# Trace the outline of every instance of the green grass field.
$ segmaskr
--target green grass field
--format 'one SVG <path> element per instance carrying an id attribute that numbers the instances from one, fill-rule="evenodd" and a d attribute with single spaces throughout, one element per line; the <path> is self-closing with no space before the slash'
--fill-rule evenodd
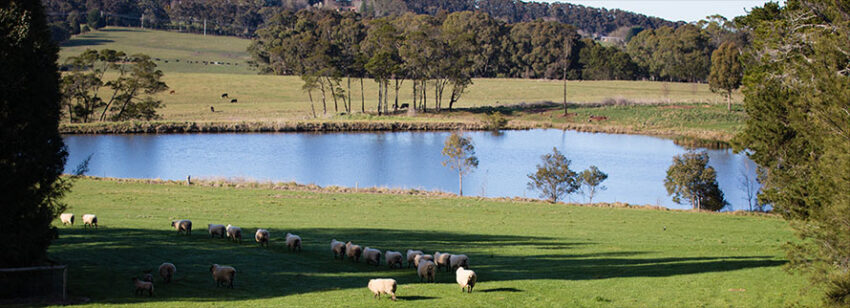
<path id="1" fill-rule="evenodd" d="M 295 191 L 252 188 L 225 188 L 81 179 L 66 199 L 79 224 L 60 227 L 60 238 L 49 249 L 50 258 L 70 265 L 70 296 L 90 299 L 93 305 L 183 306 L 386 306 L 391 305 L 450 307 L 474 306 L 627 307 L 743 307 L 818 306 L 817 294 L 802 276 L 785 273 L 782 245 L 793 237 L 784 220 L 768 217 L 620 208 L 600 208 L 465 198 Z M 385 250 L 424 249 L 428 254 L 436 251 L 467 254 L 480 280 L 472 294 L 462 294 L 451 273 L 438 272 L 436 284 L 420 283 L 413 269 L 392 269 L 332 259 L 328 243 L 333 238 Z M 168 285 L 155 278 L 156 297 L 134 296 L 131 278 L 164 262 L 173 262 L 177 267 L 176 281 Z M 370 278 L 390 277 L 399 281 L 399 303 L 373 299 L 365 286 Z M 242 227 L 247 239 L 240 245 L 221 239 L 210 239 L 205 231 L 207 223 L 233 224 Z M 211 263 L 234 266 L 238 270 L 234 289 L 216 288 L 208 270 Z M 282 239 L 286 231 L 302 235 L 305 249 L 299 254 L 287 252 Z M 195 230 L 191 236 L 178 235 L 169 228 L 171 219 L 192 219 Z M 259 248 L 251 239 L 255 228 L 269 228 L 273 239 L 270 248 Z M 98 230 L 84 230 L 79 223 L 83 213 L 97 213 L 101 224 Z"/>
<path id="2" fill-rule="evenodd" d="M 249 41 L 244 39 L 126 28 L 109 27 L 102 31 L 97 31 L 74 37 L 63 47 L 61 54 L 63 59 L 81 52 L 87 48 L 113 48 L 131 53 L 142 52 L 160 60 L 156 62 L 164 72 L 164 80 L 175 93 L 165 92 L 156 96 L 166 104 L 159 112 L 165 121 L 262 121 L 301 120 L 311 118 L 308 94 L 301 90 L 302 81 L 296 76 L 255 75 L 246 63 L 250 58 L 246 51 Z M 672 83 L 644 81 L 568 81 L 568 101 L 580 104 L 601 102 L 607 100 L 629 101 L 628 105 L 615 108 L 582 107 L 579 111 L 580 117 L 559 119 L 536 110 L 511 114 L 511 120 L 532 121 L 542 123 L 586 123 L 588 114 L 607 115 L 610 121 L 592 125 L 620 127 L 632 132 L 652 132 L 674 130 L 686 135 L 698 135 L 705 131 L 716 132 L 726 139 L 743 126 L 745 115 L 739 106 L 733 113 L 726 113 L 719 95 L 710 92 L 706 84 Z M 476 79 L 456 107 L 461 109 L 488 106 L 503 106 L 521 103 L 560 102 L 563 98 L 563 82 L 554 80 L 504 79 Z M 370 80 L 365 80 L 365 111 L 375 113 L 377 98 L 377 84 Z M 313 92 L 315 107 L 323 120 L 330 121 L 340 118 L 334 108 L 334 103 L 329 97 L 326 103 L 329 114 L 322 114 L 322 105 L 319 92 Z M 420 114 L 409 120 L 419 120 L 424 117 L 453 121 L 474 121 L 478 119 L 462 112 L 453 114 L 429 115 Z M 361 93 L 358 80 L 352 80 L 351 94 L 354 113 L 361 110 Z M 697 104 L 708 105 L 708 108 L 674 108 L 645 107 L 643 103 L 662 103 L 666 105 Z M 402 83 L 399 98 L 399 103 L 410 103 L 412 98 L 411 82 Z M 186 60 L 226 62 L 232 65 L 189 64 Z M 220 98 L 222 93 L 228 93 L 230 98 L 236 98 L 239 103 L 231 104 L 229 99 Z M 429 106 L 433 108 L 433 92 L 429 92 Z M 444 97 L 444 104 L 448 104 L 448 97 Z"/>

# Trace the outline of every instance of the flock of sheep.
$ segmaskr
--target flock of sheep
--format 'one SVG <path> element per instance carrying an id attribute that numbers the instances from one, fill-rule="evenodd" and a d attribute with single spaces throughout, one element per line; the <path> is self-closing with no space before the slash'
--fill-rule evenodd
<path id="1" fill-rule="evenodd" d="M 471 293 L 477 279 L 476 273 L 469 269 L 469 257 L 463 254 L 453 254 L 436 252 L 432 255 L 419 250 L 406 250 L 407 269 L 414 265 L 420 281 L 435 282 L 436 273 L 440 268 L 455 271 L 456 280 L 462 291 Z M 391 268 L 403 268 L 402 252 L 389 250 L 384 254 L 380 250 L 368 247 L 363 248 L 350 241 L 346 243 L 332 239 L 330 245 L 334 260 L 338 257 L 343 261 L 346 257 L 358 263 L 361 257 L 365 260 L 366 264 L 373 264 L 378 267 L 381 263 L 381 256 L 384 255 L 385 264 Z M 242 243 L 242 229 L 233 225 L 208 224 L 208 232 L 211 237 L 227 238 L 232 241 Z M 391 295 L 392 300 L 396 300 L 395 292 L 397 288 L 396 280 L 388 278 L 370 279 L 367 288 L 379 299 L 381 294 Z M 214 263 L 209 269 L 217 286 L 233 287 L 236 271 L 232 266 L 222 266 Z M 133 281 L 136 295 L 140 295 L 147 292 L 151 297 L 154 293 L 153 276 L 147 272 L 141 279 L 133 277 Z M 192 223 L 190 219 L 173 220 L 170 225 L 180 234 L 192 235 Z M 298 252 L 302 251 L 302 239 L 298 235 L 287 233 L 284 239 L 289 250 Z M 176 272 L 176 265 L 166 262 L 159 266 L 159 274 L 165 282 L 169 283 Z M 269 247 L 270 233 L 267 229 L 258 229 L 255 233 L 255 241 L 261 246 Z M 97 217 L 92 214 L 84 214 L 83 219 L 86 227 L 90 226 L 97 227 Z M 61 222 L 65 225 L 74 223 L 74 213 L 64 213 L 60 215 Z"/>

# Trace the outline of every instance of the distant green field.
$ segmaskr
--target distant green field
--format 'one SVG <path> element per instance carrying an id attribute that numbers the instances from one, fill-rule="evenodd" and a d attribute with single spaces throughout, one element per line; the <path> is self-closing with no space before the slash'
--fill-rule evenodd
<path id="1" fill-rule="evenodd" d="M 218 188 L 169 184 L 120 183 L 115 181 L 82 179 L 66 199 L 79 224 L 60 228 L 60 238 L 49 249 L 49 258 L 70 265 L 70 296 L 89 298 L 94 305 L 125 305 L 161 307 L 208 306 L 319 306 L 390 306 L 390 300 L 375 301 L 365 286 L 370 278 L 389 277 L 399 281 L 399 302 L 392 305 L 440 307 L 541 307 L 770 307 L 818 305 L 817 290 L 810 288 L 805 278 L 782 271 L 785 260 L 781 245 L 794 237 L 786 223 L 780 218 L 619 208 L 599 208 L 463 198 L 353 193 L 326 193 L 245 188 Z M 392 269 L 332 259 L 328 243 L 334 238 L 384 250 L 424 249 L 428 254 L 436 251 L 467 254 L 480 280 L 472 294 L 462 294 L 451 273 L 438 272 L 436 284 L 420 283 L 413 269 Z M 164 262 L 177 264 L 176 280 L 169 285 L 155 277 L 156 297 L 134 296 L 131 279 Z M 246 240 L 240 245 L 221 239 L 210 239 L 205 230 L 208 223 L 233 224 L 243 228 Z M 212 263 L 235 266 L 237 272 L 234 289 L 216 288 L 208 269 Z M 287 231 L 302 235 L 305 249 L 299 254 L 287 252 L 282 238 Z M 190 218 L 195 225 L 192 236 L 179 236 L 169 228 L 171 219 Z M 256 228 L 269 228 L 273 239 L 270 248 L 259 248 L 251 239 Z M 84 230 L 79 220 L 83 213 L 97 213 L 101 226 L 96 230 Z"/>

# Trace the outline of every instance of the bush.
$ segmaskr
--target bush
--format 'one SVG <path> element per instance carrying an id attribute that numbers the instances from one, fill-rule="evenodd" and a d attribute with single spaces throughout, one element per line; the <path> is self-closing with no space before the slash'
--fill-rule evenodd
<path id="1" fill-rule="evenodd" d="M 491 130 L 496 131 L 500 130 L 504 128 L 508 122 L 508 119 L 504 117 L 504 115 L 499 112 L 488 114 L 484 116 L 484 121 L 487 129 Z"/>

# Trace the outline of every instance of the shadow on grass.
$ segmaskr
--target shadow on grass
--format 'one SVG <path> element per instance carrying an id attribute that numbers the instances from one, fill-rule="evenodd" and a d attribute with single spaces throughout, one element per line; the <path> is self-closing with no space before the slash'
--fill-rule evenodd
<path id="1" fill-rule="evenodd" d="M 439 299 L 438 297 L 422 296 L 397 296 L 397 299 L 405 301 L 427 300 L 434 299 Z"/>
<path id="2" fill-rule="evenodd" d="M 92 46 L 101 45 L 114 42 L 115 41 L 110 39 L 94 38 L 78 38 L 66 41 L 61 44 L 61 47 L 69 47 L 88 46 Z"/>
<path id="3" fill-rule="evenodd" d="M 259 248 L 252 238 L 254 227 L 243 226 L 245 237 L 242 244 L 235 244 L 225 239 L 211 238 L 200 228 L 190 236 L 178 235 L 172 230 L 105 228 L 86 230 L 76 227 L 60 227 L 61 237 L 50 248 L 50 258 L 70 266 L 69 291 L 72 296 L 85 296 L 98 303 L 128 303 L 158 301 L 187 300 L 198 302 L 258 299 L 342 289 L 363 289 L 364 293 L 369 279 L 381 277 L 395 278 L 400 285 L 420 283 L 414 269 L 395 269 L 333 258 L 328 246 L 331 238 L 343 241 L 351 240 L 360 245 L 405 253 L 407 249 L 421 249 L 431 254 L 435 250 L 467 254 L 481 282 L 541 279 L 554 280 L 586 280 L 625 277 L 662 277 L 777 266 L 786 263 L 766 256 L 722 257 L 643 258 L 640 251 L 584 253 L 569 253 L 575 248 L 596 244 L 559 238 L 457 233 L 432 231 L 354 228 L 281 230 L 271 228 L 272 239 L 271 248 Z M 177 265 L 177 273 L 171 284 L 165 284 L 159 277 L 155 277 L 156 296 L 150 297 L 134 296 L 131 278 L 141 276 L 146 269 L 154 272 L 163 261 Z M 214 263 L 235 266 L 237 273 L 233 289 L 216 288 L 208 268 Z M 288 231 L 300 234 L 304 241 L 304 251 L 299 253 L 288 252 L 282 237 Z M 455 283 L 454 274 L 439 271 L 436 283 Z M 478 292 L 524 292 L 513 288 L 495 288 Z M 427 300 L 431 297 L 401 296 L 407 300 Z M 533 254 L 537 252 L 552 252 L 556 246 L 564 253 Z M 522 250 L 528 255 L 515 255 Z M 511 254 L 499 254 L 508 249 Z"/>
<path id="4" fill-rule="evenodd" d="M 514 288 L 492 288 L 494 289 L 476 290 L 476 292 L 484 293 L 499 292 L 505 292 L 516 293 L 523 292 L 525 291 Z"/>

